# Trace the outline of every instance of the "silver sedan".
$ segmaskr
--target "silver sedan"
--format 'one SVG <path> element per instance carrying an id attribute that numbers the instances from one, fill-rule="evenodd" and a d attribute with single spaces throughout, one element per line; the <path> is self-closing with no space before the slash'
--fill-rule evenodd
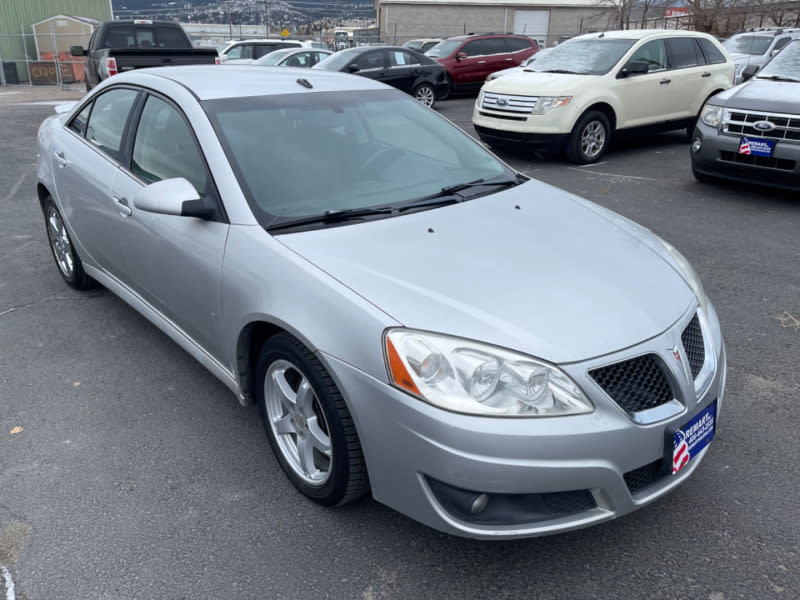
<path id="1" fill-rule="evenodd" d="M 645 229 L 601 207 L 515 172 L 452 124 L 399 91 L 362 77 L 316 70 L 192 67 L 137 70 L 110 78 L 75 105 L 44 121 L 39 131 L 37 192 L 56 265 L 67 284 L 79 290 L 100 283 L 130 304 L 223 381 L 243 404 L 257 402 L 268 440 L 289 480 L 305 496 L 324 505 L 341 505 L 370 491 L 375 499 L 440 531 L 477 538 L 507 538 L 549 534 L 607 521 L 630 512 L 674 489 L 697 469 L 714 436 L 725 384 L 725 352 L 717 315 L 692 267 L 675 248 Z"/>

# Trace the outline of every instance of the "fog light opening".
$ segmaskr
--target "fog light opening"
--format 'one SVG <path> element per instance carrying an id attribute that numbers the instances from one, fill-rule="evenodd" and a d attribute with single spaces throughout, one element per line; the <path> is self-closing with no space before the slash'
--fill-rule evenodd
<path id="1" fill-rule="evenodd" d="M 484 493 L 477 496 L 472 503 L 470 509 L 470 513 L 474 515 L 479 513 L 483 511 L 486 507 L 488 503 L 488 495 Z"/>
<path id="2" fill-rule="evenodd" d="M 702 146 L 702 140 L 699 138 L 695 138 L 692 143 L 691 146 L 691 150 L 695 153 L 699 152 Z"/>

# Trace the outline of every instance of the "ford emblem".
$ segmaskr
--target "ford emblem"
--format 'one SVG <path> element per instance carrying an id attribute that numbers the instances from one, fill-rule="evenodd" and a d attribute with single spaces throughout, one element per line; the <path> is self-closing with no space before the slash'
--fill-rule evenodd
<path id="1" fill-rule="evenodd" d="M 508 102 L 507 100 L 503 98 L 499 98 L 498 100 L 497 98 L 496 104 L 499 106 L 505 106 L 509 103 Z"/>
<path id="2" fill-rule="evenodd" d="M 764 120 L 753 123 L 753 127 L 758 130 L 764 132 L 771 131 L 775 129 L 775 125 L 771 122 Z"/>

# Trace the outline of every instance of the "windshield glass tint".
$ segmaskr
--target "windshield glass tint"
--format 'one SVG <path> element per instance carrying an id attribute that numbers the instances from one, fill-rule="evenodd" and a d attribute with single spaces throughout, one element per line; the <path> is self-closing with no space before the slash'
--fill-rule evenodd
<path id="1" fill-rule="evenodd" d="M 463 40 L 445 40 L 435 45 L 426 52 L 427 55 L 433 57 L 438 57 L 442 58 L 450 56 L 463 42 Z"/>
<path id="2" fill-rule="evenodd" d="M 216 100 L 203 103 L 256 217 L 263 226 L 288 218 L 322 215 L 325 211 L 397 205 L 440 192 L 443 187 L 484 179 L 514 176 L 505 166 L 457 127 L 406 95 L 392 90 L 329 93 L 323 92 Z"/>
<path id="3" fill-rule="evenodd" d="M 539 56 L 527 68 L 536 71 L 565 71 L 590 75 L 599 75 L 604 74 L 611 70 L 621 58 L 634 44 L 636 40 L 624 39 L 585 39 L 566 42 L 550 49 L 546 54 Z"/>
<path id="4" fill-rule="evenodd" d="M 735 53 L 755 55 L 761 55 L 766 53 L 775 37 L 759 36 L 745 34 L 732 37 L 723 42 L 723 46 L 731 53 Z"/>
<path id="5" fill-rule="evenodd" d="M 776 76 L 790 78 L 800 80 L 800 41 L 796 41 L 789 44 L 783 49 L 763 68 L 757 74 L 758 77 Z"/>

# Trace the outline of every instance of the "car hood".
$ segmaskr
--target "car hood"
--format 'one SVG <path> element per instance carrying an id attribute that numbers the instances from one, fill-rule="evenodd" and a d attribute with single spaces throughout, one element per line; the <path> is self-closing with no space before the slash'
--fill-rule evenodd
<path id="1" fill-rule="evenodd" d="M 714 97 L 715 103 L 719 102 L 727 108 L 756 110 L 768 112 L 793 113 L 797 112 L 797 100 L 800 96 L 800 82 L 785 82 L 763 79 L 759 79 L 757 74 L 753 79 L 722 92 Z"/>
<path id="2" fill-rule="evenodd" d="M 405 326 L 473 339 L 524 352 L 559 364 L 591 358 L 627 347 L 662 333 L 684 313 L 695 297 L 681 276 L 641 239 L 603 215 L 604 209 L 541 182 L 532 181 L 505 191 L 459 204 L 398 217 L 307 232 L 279 235 L 277 239 Z"/>
<path id="3" fill-rule="evenodd" d="M 497 84 L 493 81 L 486 84 L 483 89 L 488 92 L 513 94 L 538 95 L 551 93 L 555 95 L 563 95 L 578 86 L 583 86 L 599 77 L 595 75 L 586 75 L 555 73 L 546 73 L 523 69 L 515 73 L 510 73 L 494 81 L 502 81 L 502 83 Z"/>

